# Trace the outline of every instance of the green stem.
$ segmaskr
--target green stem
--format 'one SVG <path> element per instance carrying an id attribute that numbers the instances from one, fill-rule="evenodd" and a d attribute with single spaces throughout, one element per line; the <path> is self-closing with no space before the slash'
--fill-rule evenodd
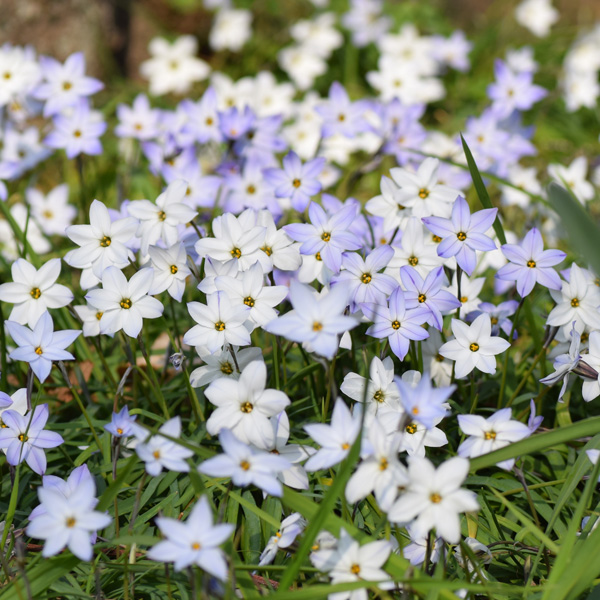
<path id="1" fill-rule="evenodd" d="M 16 470 L 7 513 L 4 525 L 1 542 L 0 543 L 0 548 L 5 548 L 8 535 L 10 531 L 16 509 L 18 496 L 20 475 L 20 465 L 18 465 Z"/>
<path id="2" fill-rule="evenodd" d="M 502 403 L 504 396 L 506 384 L 508 367 L 508 362 L 514 334 L 520 312 L 526 298 L 524 296 L 520 301 L 516 311 L 509 337 L 509 343 L 511 344 L 506 351 L 504 358 L 504 362 L 502 372 L 501 384 L 498 399 L 497 407 L 498 409 L 502 408 Z"/>
<path id="3" fill-rule="evenodd" d="M 149 376 L 151 380 L 160 406 L 167 421 L 170 417 L 164 397 L 153 366 L 151 365 L 150 358 L 147 352 L 141 333 L 138 337 L 138 342 L 143 356 L 146 362 L 147 371 L 149 372 Z"/>
<path id="4" fill-rule="evenodd" d="M 545 358 L 546 353 L 546 349 L 544 346 L 536 356 L 533 362 L 530 367 L 525 374 L 509 400 L 506 406 L 510 407 L 518 395 L 525 385 L 529 377 L 535 368 L 538 363 L 541 359 Z"/>

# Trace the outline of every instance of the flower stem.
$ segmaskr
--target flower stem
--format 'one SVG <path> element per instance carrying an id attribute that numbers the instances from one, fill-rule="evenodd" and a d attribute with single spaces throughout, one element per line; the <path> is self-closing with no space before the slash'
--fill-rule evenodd
<path id="1" fill-rule="evenodd" d="M 509 355 L 512 348 L 512 344 L 514 333 L 516 329 L 518 319 L 522 307 L 525 301 L 526 297 L 522 297 L 516 311 L 509 337 L 509 343 L 511 344 L 506 351 L 504 358 L 504 362 L 502 372 L 501 384 L 498 399 L 497 407 L 499 410 L 502 406 L 502 402 L 504 397 L 507 376 Z"/>

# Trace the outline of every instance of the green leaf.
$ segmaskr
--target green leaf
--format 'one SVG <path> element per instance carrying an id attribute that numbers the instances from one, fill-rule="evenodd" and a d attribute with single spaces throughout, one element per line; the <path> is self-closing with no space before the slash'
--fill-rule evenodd
<path id="1" fill-rule="evenodd" d="M 466 157 L 469 170 L 475 188 L 480 201 L 484 208 L 489 209 L 494 208 L 480 173 L 478 169 L 472 154 L 461 133 L 461 140 L 464 152 Z M 500 219 L 496 218 L 493 225 L 495 231 L 501 244 L 507 244 L 505 233 Z"/>
<path id="2" fill-rule="evenodd" d="M 581 255 L 585 261 L 591 265 L 596 273 L 600 273 L 600 229 L 593 221 L 591 217 L 581 204 L 574 198 L 570 192 L 558 184 L 553 182 L 547 188 L 550 205 L 556 211 L 573 247 Z"/>

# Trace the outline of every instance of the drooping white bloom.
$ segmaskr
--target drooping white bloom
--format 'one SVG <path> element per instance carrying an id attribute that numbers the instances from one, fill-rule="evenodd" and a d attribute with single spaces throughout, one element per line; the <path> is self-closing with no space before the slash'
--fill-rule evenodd
<path id="1" fill-rule="evenodd" d="M 176 416 L 164 423 L 159 429 L 159 433 L 148 438 L 148 432 L 140 426 L 133 427 L 134 434 L 139 441 L 135 448 L 140 459 L 144 461 L 147 473 L 153 476 L 159 475 L 163 469 L 180 472 L 188 472 L 190 467 L 185 460 L 193 455 L 193 451 L 160 434 L 164 434 L 177 440 L 181 434 L 181 417 Z"/>
<path id="2" fill-rule="evenodd" d="M 297 512 L 291 514 L 282 521 L 279 529 L 274 536 L 270 538 L 259 558 L 259 565 L 264 565 L 272 563 L 279 549 L 283 549 L 287 548 L 293 543 L 297 536 L 301 534 L 306 526 L 306 520 Z"/>
<path id="3" fill-rule="evenodd" d="M 212 382 L 205 391 L 206 398 L 218 408 L 211 414 L 206 424 L 208 433 L 215 436 L 223 429 L 230 429 L 243 443 L 251 443 L 262 449 L 270 449 L 276 440 L 269 418 L 280 413 L 291 403 L 286 393 L 273 389 L 265 389 L 267 373 L 265 363 L 261 361 L 253 361 L 242 371 L 239 380 L 223 377 Z"/>
<path id="4" fill-rule="evenodd" d="M 60 274 L 61 262 L 58 258 L 49 260 L 38 270 L 31 264 L 24 259 L 20 258 L 13 263 L 11 269 L 13 282 L 0 284 L 0 301 L 15 304 L 9 316 L 9 320 L 33 328 L 43 313 L 50 308 L 58 308 L 68 305 L 73 299 L 73 294 L 68 288 L 56 282 Z"/>
<path id="5" fill-rule="evenodd" d="M 279 497 L 283 494 L 283 489 L 277 478 L 277 474 L 291 466 L 285 458 L 271 453 L 253 449 L 236 438 L 234 434 L 228 429 L 224 429 L 220 432 L 219 437 L 224 453 L 204 461 L 198 468 L 201 473 L 214 477 L 230 477 L 235 485 L 244 486 L 253 484 L 269 494 Z"/>
<path id="6" fill-rule="evenodd" d="M 409 523 L 414 519 L 412 530 L 415 536 L 426 536 L 434 527 L 439 536 L 449 543 L 457 543 L 460 539 L 460 513 L 479 511 L 479 505 L 474 493 L 460 487 L 469 472 L 469 460 L 459 457 L 454 457 L 444 462 L 436 469 L 428 459 L 413 456 L 408 459 L 408 466 L 409 483 L 405 491 L 394 504 L 387 515 L 391 522 Z"/>
<path id="7" fill-rule="evenodd" d="M 102 274 L 102 289 L 96 289 L 89 291 L 85 298 L 102 313 L 100 320 L 100 332 L 107 334 L 113 334 L 122 329 L 129 337 L 137 337 L 141 331 L 143 324 L 143 319 L 153 319 L 161 316 L 164 308 L 160 301 L 148 295 L 153 277 L 153 269 L 149 268 L 142 269 L 133 275 L 128 282 L 122 271 L 115 267 L 108 267 Z"/>
<path id="8" fill-rule="evenodd" d="M 98 530 L 105 528 L 112 520 L 109 515 L 93 510 L 97 503 L 95 479 L 91 477 L 79 477 L 77 482 L 72 482 L 71 489 L 66 490 L 59 486 L 49 486 L 45 485 L 37 490 L 41 505 L 36 509 L 37 515 L 31 521 L 26 530 L 27 535 L 36 538 L 45 540 L 42 556 L 47 557 L 55 555 L 65 547 L 69 548 L 74 555 L 85 561 L 90 561 L 93 556 L 91 537 Z"/>
<path id="9" fill-rule="evenodd" d="M 509 407 L 497 411 L 486 419 L 479 415 L 458 415 L 459 426 L 462 432 L 470 437 L 461 443 L 457 452 L 460 457 L 473 458 L 488 453 L 530 436 L 531 431 L 527 425 L 512 419 L 512 411 Z M 501 468 L 509 470 L 514 465 L 515 459 L 510 459 L 496 464 Z"/>
<path id="10" fill-rule="evenodd" d="M 151 560 L 162 562 L 174 562 L 175 571 L 179 571 L 191 565 L 196 565 L 208 573 L 224 581 L 227 579 L 228 568 L 224 552 L 218 547 L 233 534 L 234 526 L 228 523 L 218 524 L 213 524 L 213 514 L 207 498 L 203 494 L 195 505 L 185 521 L 164 517 L 157 517 L 155 521 L 165 539 L 154 546 L 147 552 L 147 557 Z"/>
<path id="11" fill-rule="evenodd" d="M 439 353 L 443 356 L 455 361 L 455 374 L 457 378 L 465 377 L 475 368 L 486 373 L 495 374 L 496 368 L 496 362 L 495 355 L 503 353 L 510 347 L 510 342 L 500 337 L 491 335 L 491 319 L 487 313 L 481 313 L 470 326 L 457 319 L 452 319 L 452 328 L 455 338 L 441 346 Z"/>
<path id="12" fill-rule="evenodd" d="M 322 446 L 305 464 L 306 471 L 315 471 L 328 468 L 340 462 L 346 458 L 359 433 L 362 419 L 361 406 L 355 406 L 353 415 L 342 399 L 338 398 L 334 406 L 331 419 L 331 424 L 315 423 L 304 425 L 305 430 L 314 441 Z"/>

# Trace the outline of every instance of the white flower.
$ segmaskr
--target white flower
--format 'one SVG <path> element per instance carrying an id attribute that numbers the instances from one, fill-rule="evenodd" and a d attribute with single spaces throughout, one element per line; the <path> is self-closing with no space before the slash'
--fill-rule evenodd
<path id="1" fill-rule="evenodd" d="M 82 332 L 73 330 L 54 331 L 53 321 L 49 313 L 45 311 L 32 329 L 11 321 L 5 321 L 6 328 L 18 347 L 9 354 L 10 359 L 28 362 L 31 368 L 42 384 L 50 373 L 53 361 L 60 360 L 75 360 L 74 356 L 65 350 Z"/>
<path id="2" fill-rule="evenodd" d="M 352 445 L 356 439 L 360 430 L 362 417 L 361 407 L 356 405 L 353 416 L 342 399 L 338 398 L 333 409 L 330 425 L 315 423 L 304 425 L 304 429 L 314 441 L 322 446 L 305 464 L 306 471 L 314 471 L 326 469 L 340 462 L 346 458 Z"/>
<path id="3" fill-rule="evenodd" d="M 223 429 L 230 429 L 241 442 L 254 444 L 262 449 L 270 449 L 276 440 L 269 418 L 282 412 L 291 402 L 284 392 L 272 389 L 265 389 L 267 373 L 265 363 L 261 361 L 254 361 L 245 368 L 237 381 L 230 378 L 221 378 L 212 382 L 204 392 L 207 399 L 218 408 L 211 415 L 206 424 L 208 433 L 215 436 Z"/>
<path id="4" fill-rule="evenodd" d="M 141 221 L 136 234 L 141 238 L 141 250 L 143 254 L 147 254 L 149 245 L 155 244 L 161 238 L 167 247 L 175 244 L 180 240 L 177 226 L 188 223 L 194 219 L 197 213 L 183 202 L 188 187 L 187 182 L 179 179 L 169 184 L 165 191 L 158 196 L 155 204 L 147 200 L 138 200 L 130 202 L 127 208 L 130 215 Z"/>
<path id="5" fill-rule="evenodd" d="M 469 461 L 458 456 L 444 462 L 436 469 L 428 459 L 413 456 L 408 459 L 409 465 L 408 473 L 410 480 L 406 490 L 394 504 L 387 515 L 391 522 L 409 523 L 414 519 L 412 530 L 415 536 L 425 536 L 434 528 L 445 541 L 456 544 L 460 539 L 460 513 L 479 511 L 479 505 L 473 492 L 460 488 L 468 473 Z"/>
<path id="6" fill-rule="evenodd" d="M 479 415 L 458 415 L 459 426 L 462 432 L 470 437 L 461 443 L 457 452 L 460 457 L 471 458 L 483 455 L 530 436 L 531 431 L 527 425 L 512 419 L 512 411 L 509 407 L 497 411 L 487 419 Z M 515 459 L 510 459 L 496 464 L 501 468 L 509 470 L 514 465 Z"/>
<path id="7" fill-rule="evenodd" d="M 102 275 L 102 282 L 103 288 L 91 290 L 86 296 L 86 300 L 101 311 L 100 328 L 101 333 L 113 334 L 122 329 L 129 337 L 137 337 L 141 332 L 144 318 L 149 319 L 159 318 L 165 309 L 160 301 L 148 295 L 153 277 L 153 269 L 149 268 L 142 269 L 133 275 L 129 281 L 117 267 L 108 267 Z"/>
<path id="8" fill-rule="evenodd" d="M 102 202 L 94 200 L 90 208 L 90 225 L 73 225 L 67 228 L 66 235 L 81 248 L 67 252 L 64 259 L 66 263 L 75 268 L 84 269 L 90 268 L 93 276 L 86 288 L 96 285 L 107 267 L 114 266 L 120 269 L 125 268 L 134 257 L 131 251 L 127 249 L 127 244 L 134 235 L 137 228 L 136 219 L 129 217 L 111 222 L 108 210 Z"/>
<path id="9" fill-rule="evenodd" d="M 362 499 L 374 491 L 376 500 L 383 511 L 388 511 L 397 496 L 399 486 L 404 486 L 408 481 L 406 469 L 398 460 L 398 448 L 400 441 L 400 436 L 396 434 L 388 436 L 379 419 L 375 417 L 369 426 L 367 438 L 363 444 L 363 460 L 347 483 L 345 492 L 347 501 L 353 504 Z"/>
<path id="10" fill-rule="evenodd" d="M 146 442 L 149 433 L 140 426 L 134 427 L 134 434 L 139 441 L 135 448 L 138 455 L 145 463 L 146 472 L 153 476 L 158 476 L 163 469 L 180 472 L 189 472 L 189 465 L 185 460 L 193 455 L 193 451 L 161 435 L 161 433 L 177 440 L 181 434 L 181 417 L 176 416 L 163 424 L 158 430 L 159 434 L 151 436 Z"/>
<path id="11" fill-rule="evenodd" d="M 196 302 L 188 302 L 188 311 L 197 324 L 185 333 L 183 340 L 185 344 L 196 346 L 205 346 L 212 353 L 216 352 L 226 344 L 241 346 L 250 345 L 250 336 L 248 330 L 244 325 L 248 319 L 248 306 L 233 306 L 225 292 L 219 291 L 208 296 L 206 305 Z"/>
<path id="12" fill-rule="evenodd" d="M 510 342 L 500 337 L 491 335 L 491 319 L 487 313 L 481 313 L 470 326 L 457 319 L 452 319 L 452 328 L 455 338 L 440 347 L 439 352 L 442 356 L 455 361 L 455 374 L 457 378 L 466 377 L 475 367 L 484 373 L 495 374 L 496 368 L 496 362 L 495 355 L 503 353 L 510 347 Z"/>
<path id="13" fill-rule="evenodd" d="M 0 285 L 0 301 L 15 304 L 8 319 L 32 328 L 47 309 L 64 307 L 73 300 L 73 294 L 66 286 L 56 283 L 61 269 L 61 262 L 58 258 L 49 260 L 38 270 L 24 259 L 20 258 L 13 263 L 11 269 L 13 282 L 5 283 Z"/>
<path id="14" fill-rule="evenodd" d="M 140 69 L 142 76 L 150 80 L 150 92 L 155 95 L 161 95 L 171 92 L 183 94 L 189 91 L 192 83 L 206 79 L 211 69 L 206 62 L 193 56 L 197 51 L 197 41 L 193 36 L 189 35 L 180 36 L 172 45 L 163 38 L 154 38 L 149 45 L 149 50 L 152 57 L 141 64 Z"/>
<path id="15" fill-rule="evenodd" d="M 220 432 L 219 437 L 224 453 L 204 461 L 198 468 L 201 473 L 214 477 L 230 477 L 235 485 L 244 486 L 253 484 L 272 496 L 280 497 L 283 493 L 282 487 L 277 478 L 277 474 L 291 466 L 285 458 L 274 454 L 253 449 L 237 439 L 229 429 L 224 429 Z"/>
<path id="16" fill-rule="evenodd" d="M 524 0 L 515 8 L 515 16 L 518 23 L 529 30 L 538 37 L 546 37 L 549 33 L 551 26 L 559 19 L 559 13 L 552 5 L 550 0 Z"/>
<path id="17" fill-rule="evenodd" d="M 366 402 L 367 415 L 377 415 L 383 413 L 387 415 L 391 412 L 398 414 L 404 412 L 400 402 L 400 396 L 398 388 L 394 380 L 394 366 L 391 357 L 386 357 L 382 362 L 376 355 L 371 361 L 368 381 L 363 377 L 355 373 L 347 373 L 339 389 L 349 397 L 358 402 Z M 367 387 L 365 392 L 365 383 Z"/>
<path id="18" fill-rule="evenodd" d="M 333 563 L 329 572 L 332 584 L 362 581 L 386 581 L 392 578 L 381 568 L 387 560 L 392 550 L 392 544 L 386 540 L 379 540 L 361 546 L 342 528 L 340 532 L 340 537 L 338 547 L 331 559 Z M 368 596 L 365 587 L 351 591 L 341 592 L 328 596 L 337 600 L 367 600 Z"/>
<path id="19" fill-rule="evenodd" d="M 251 29 L 252 13 L 248 10 L 222 8 L 217 14 L 213 23 L 209 36 L 209 42 L 212 49 L 218 51 L 226 49 L 236 52 L 241 50 L 241 49 L 251 36 Z"/>
<path id="20" fill-rule="evenodd" d="M 192 273 L 187 265 L 187 255 L 185 247 L 182 242 L 177 242 L 168 248 L 164 249 L 157 246 L 150 246 L 148 250 L 154 271 L 153 281 L 148 293 L 153 295 L 158 294 L 166 290 L 170 296 L 179 302 L 181 302 L 185 289 L 186 279 Z"/>
<path id="21" fill-rule="evenodd" d="M 174 562 L 175 571 L 179 571 L 191 565 L 196 565 L 208 573 L 224 581 L 227 579 L 228 570 L 226 558 L 219 545 L 231 536 L 234 530 L 234 526 L 228 523 L 213 525 L 213 514 L 206 496 L 202 495 L 185 521 L 158 516 L 155 520 L 158 527 L 166 539 L 153 546 L 147 553 L 147 559 L 163 562 Z"/>
<path id="22" fill-rule="evenodd" d="M 548 168 L 548 174 L 556 181 L 560 184 L 567 187 L 579 201 L 583 204 L 593 198 L 595 194 L 594 187 L 586 179 L 586 175 L 588 167 L 587 160 L 583 155 L 574 159 L 567 168 L 559 164 L 551 164 Z"/>
<path id="23" fill-rule="evenodd" d="M 306 520 L 297 512 L 291 514 L 282 521 L 279 529 L 274 536 L 271 537 L 260 556 L 259 565 L 264 565 L 272 563 L 279 549 L 283 549 L 287 548 L 293 543 L 297 536 L 301 534 L 306 526 Z"/>
<path id="24" fill-rule="evenodd" d="M 28 188 L 26 191 L 26 199 L 31 209 L 31 213 L 33 217 L 45 234 L 50 235 L 56 234 L 64 237 L 66 228 L 70 226 L 77 214 L 77 210 L 68 202 L 69 188 L 67 184 L 62 184 L 57 186 L 45 195 L 35 188 Z"/>
<path id="25" fill-rule="evenodd" d="M 26 530 L 28 536 L 45 540 L 42 556 L 49 557 L 59 553 L 66 545 L 76 557 L 85 561 L 90 561 L 93 556 L 90 534 L 106 527 L 112 520 L 110 516 L 93 510 L 96 503 L 96 487 L 93 477 L 82 477 L 76 487 L 66 496 L 57 488 L 44 486 L 37 489 L 43 512 L 31 521 Z"/>
<path id="26" fill-rule="evenodd" d="M 263 326 L 277 318 L 278 312 L 273 308 L 282 302 L 288 293 L 288 288 L 284 286 L 265 286 L 263 269 L 258 261 L 246 271 L 238 273 L 236 277 L 220 276 L 215 278 L 215 285 L 217 290 L 226 292 L 233 305 L 249 307 L 248 318 L 257 326 Z"/>
<path id="27" fill-rule="evenodd" d="M 197 368 L 190 374 L 190 384 L 194 387 L 202 387 L 219 378 L 229 377 L 235 380 L 239 379 L 241 373 L 237 371 L 230 348 L 225 348 L 212 354 L 205 352 L 199 352 L 201 360 L 206 364 Z M 258 360 L 263 360 L 262 356 L 262 352 L 260 348 L 251 347 L 242 349 L 234 348 L 238 367 L 243 371 L 246 366 L 252 362 Z"/>

